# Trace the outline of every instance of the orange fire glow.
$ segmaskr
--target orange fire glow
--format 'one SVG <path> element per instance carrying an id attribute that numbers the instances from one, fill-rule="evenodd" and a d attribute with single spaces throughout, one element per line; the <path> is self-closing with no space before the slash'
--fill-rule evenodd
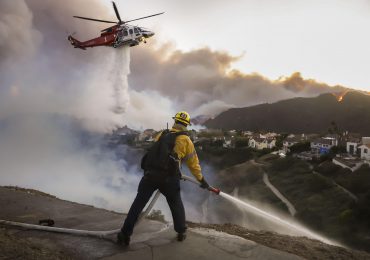
<path id="1" fill-rule="evenodd" d="M 348 92 L 348 90 L 338 93 L 332 93 L 333 96 L 335 96 L 338 102 L 342 102 L 344 98 L 344 97 Z"/>

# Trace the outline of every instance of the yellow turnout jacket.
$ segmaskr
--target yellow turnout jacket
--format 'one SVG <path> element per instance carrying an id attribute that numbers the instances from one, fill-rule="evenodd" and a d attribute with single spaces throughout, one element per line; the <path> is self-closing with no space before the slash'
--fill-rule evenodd
<path id="1" fill-rule="evenodd" d="M 202 180 L 203 176 L 201 172 L 201 167 L 199 163 L 199 161 L 194 145 L 189 136 L 185 135 L 179 135 L 178 137 L 177 135 L 175 142 L 174 151 L 178 156 L 180 160 L 180 164 L 185 162 L 192 174 L 198 181 Z M 174 124 L 170 131 L 171 132 L 177 132 L 188 131 L 186 127 L 179 124 Z M 156 137 L 156 141 L 158 140 L 161 135 L 161 133 Z"/>

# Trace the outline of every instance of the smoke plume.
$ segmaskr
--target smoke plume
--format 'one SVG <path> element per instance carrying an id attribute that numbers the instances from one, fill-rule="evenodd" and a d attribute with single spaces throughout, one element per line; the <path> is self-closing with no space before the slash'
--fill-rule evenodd
<path id="1" fill-rule="evenodd" d="M 232 63 L 236 61 L 241 57 L 235 57 L 225 52 L 213 51 L 207 48 L 198 49 L 188 52 L 182 52 L 175 49 L 168 44 L 163 46 L 133 50 L 132 74 L 129 80 L 132 88 L 140 90 L 154 89 L 164 96 L 171 100 L 178 106 L 196 115 L 206 114 L 214 115 L 232 107 L 243 107 L 300 96 L 315 96 L 327 92 L 337 92 L 344 89 L 340 86 L 332 87 L 326 84 L 318 82 L 312 79 L 304 79 L 299 72 L 294 73 L 289 77 L 281 78 L 277 80 L 270 80 L 258 74 L 245 74 L 237 70 L 232 70 Z"/>
<path id="2" fill-rule="evenodd" d="M 84 10 L 88 10 L 91 17 L 111 17 L 104 6 L 97 0 L 62 1 L 21 0 L 17 1 L 5 0 L 0 2 L 0 155 L 0 185 L 15 185 L 43 190 L 65 199 L 127 212 L 130 203 L 133 198 L 140 175 L 136 160 L 129 160 L 127 147 L 119 147 L 121 156 L 117 157 L 116 151 L 105 148 L 105 134 L 124 124 L 124 116 L 114 112 L 116 107 L 127 108 L 128 96 L 129 50 L 124 48 L 118 51 L 108 48 L 97 48 L 84 51 L 72 48 L 66 38 L 69 32 L 76 30 L 82 39 L 96 36 L 103 25 L 91 22 L 73 20 L 72 15 L 84 15 Z"/>
<path id="3" fill-rule="evenodd" d="M 170 44 L 139 46 L 132 49 L 132 62 L 130 66 L 130 51 L 126 48 L 119 50 L 101 47 L 86 50 L 74 49 L 66 39 L 71 32 L 77 32 L 75 37 L 83 41 L 94 37 L 107 25 L 71 18 L 76 15 L 115 20 L 100 0 L 75 0 L 55 1 L 33 0 L 1 0 L 0 5 L 0 185 L 18 185 L 42 190 L 70 200 L 126 211 L 134 195 L 140 175 L 137 158 L 129 161 L 129 156 L 134 152 L 123 146 L 119 147 L 120 156 L 104 147 L 104 134 L 126 124 L 135 128 L 164 128 L 170 117 L 178 110 L 189 110 L 193 115 L 202 114 L 214 115 L 230 107 L 251 105 L 263 102 L 270 102 L 295 96 L 313 95 L 334 90 L 328 86 L 312 80 L 305 80 L 297 73 L 288 78 L 272 81 L 257 74 L 247 75 L 232 69 L 232 63 L 239 59 L 225 52 L 215 51 L 206 48 L 185 52 L 175 50 Z M 127 77 L 131 85 L 128 89 Z"/>

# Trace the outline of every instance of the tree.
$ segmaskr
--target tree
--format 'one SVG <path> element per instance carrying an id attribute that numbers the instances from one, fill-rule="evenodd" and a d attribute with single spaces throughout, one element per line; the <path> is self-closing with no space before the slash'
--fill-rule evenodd
<path id="1" fill-rule="evenodd" d="M 236 137 L 235 143 L 235 147 L 238 148 L 243 147 L 247 147 L 249 143 L 249 139 L 245 137 L 238 137 L 237 139 Z"/>
<path id="2" fill-rule="evenodd" d="M 296 153 L 300 153 L 301 152 L 310 150 L 310 142 L 301 142 L 303 143 L 298 143 L 293 145 L 289 148 L 290 152 L 290 154 Z"/>
<path id="3" fill-rule="evenodd" d="M 281 149 L 283 146 L 283 141 L 287 138 L 288 134 L 287 133 L 283 133 L 279 135 L 276 139 L 276 144 L 275 144 L 278 149 Z"/>

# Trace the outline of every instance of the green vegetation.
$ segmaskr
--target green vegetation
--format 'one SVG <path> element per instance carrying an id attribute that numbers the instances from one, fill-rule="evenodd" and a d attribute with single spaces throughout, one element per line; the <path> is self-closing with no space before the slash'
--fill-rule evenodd
<path id="1" fill-rule="evenodd" d="M 295 205 L 297 212 L 296 218 L 300 220 L 313 229 L 330 237 L 357 248 L 370 250 L 370 243 L 365 237 L 370 233 L 370 170 L 368 166 L 364 166 L 354 173 L 342 168 L 327 161 L 323 163 L 311 170 L 311 165 L 306 162 L 288 156 L 287 158 L 272 160 L 265 170 L 269 172 L 270 181 L 276 187 Z M 360 199 L 357 202 L 334 183 L 339 184 L 353 193 Z M 316 172 L 320 174 L 312 173 Z"/>
<path id="2" fill-rule="evenodd" d="M 249 142 L 249 138 L 243 137 L 238 137 L 236 138 L 235 139 L 235 147 L 238 148 L 244 147 L 248 147 Z"/>
<path id="3" fill-rule="evenodd" d="M 309 151 L 310 149 L 310 142 L 308 141 L 306 142 L 301 142 L 293 145 L 289 148 L 290 152 L 289 154 L 300 153 L 305 151 Z"/>
<path id="4" fill-rule="evenodd" d="M 276 139 L 276 146 L 279 150 L 280 149 L 283 147 L 283 143 L 284 141 L 288 136 L 288 134 L 286 133 L 281 133 Z"/>
<path id="5" fill-rule="evenodd" d="M 255 154 L 254 150 L 250 148 L 246 147 L 226 148 L 219 146 L 209 145 L 211 146 L 203 146 L 203 150 L 197 149 L 198 155 L 201 161 L 205 161 L 220 169 L 227 168 L 254 158 Z"/>

